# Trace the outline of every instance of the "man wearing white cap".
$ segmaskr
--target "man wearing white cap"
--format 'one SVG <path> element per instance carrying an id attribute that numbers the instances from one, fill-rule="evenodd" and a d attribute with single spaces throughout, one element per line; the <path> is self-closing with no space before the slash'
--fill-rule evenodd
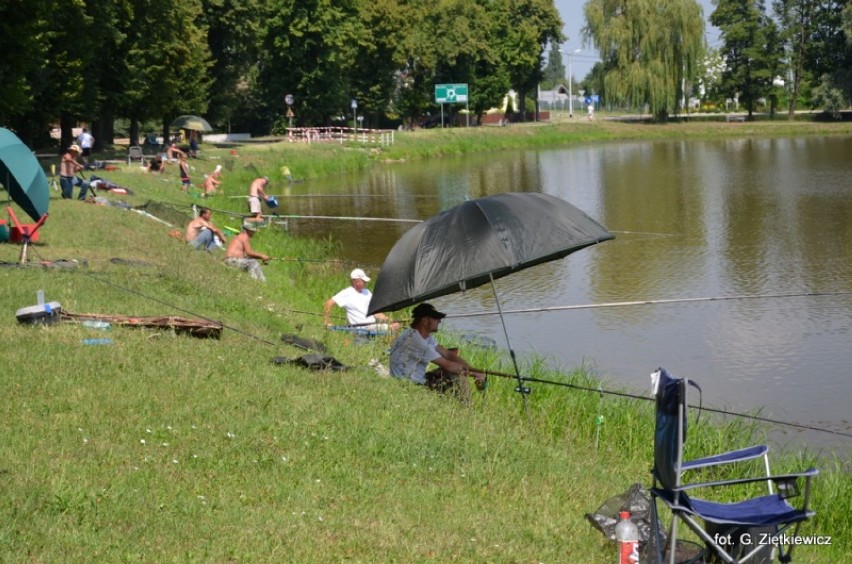
<path id="1" fill-rule="evenodd" d="M 350 274 L 351 285 L 327 300 L 324 309 L 324 322 L 327 327 L 333 326 L 329 317 L 334 304 L 346 310 L 348 323 L 352 326 L 359 327 L 369 330 L 379 330 L 383 331 L 399 329 L 399 324 L 391 322 L 384 314 L 380 313 L 373 316 L 366 316 L 372 294 L 366 287 L 366 283 L 371 280 L 362 269 L 356 268 Z"/>

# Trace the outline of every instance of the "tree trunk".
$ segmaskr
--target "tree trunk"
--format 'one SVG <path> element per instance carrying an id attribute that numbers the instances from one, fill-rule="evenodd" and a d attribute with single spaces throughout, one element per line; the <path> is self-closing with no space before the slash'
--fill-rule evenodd
<path id="1" fill-rule="evenodd" d="M 73 116 L 63 111 L 60 115 L 60 143 L 59 152 L 60 154 L 64 153 L 67 149 L 75 140 L 72 130 L 76 122 Z"/>

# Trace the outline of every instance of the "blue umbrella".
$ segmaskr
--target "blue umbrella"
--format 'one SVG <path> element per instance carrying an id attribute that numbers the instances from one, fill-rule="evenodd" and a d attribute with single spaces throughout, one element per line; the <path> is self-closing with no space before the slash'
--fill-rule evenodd
<path id="1" fill-rule="evenodd" d="M 0 182 L 6 189 L 12 201 L 19 205 L 35 222 L 48 213 L 49 199 L 49 189 L 47 177 L 38 161 L 29 148 L 13 133 L 7 129 L 0 127 Z"/>

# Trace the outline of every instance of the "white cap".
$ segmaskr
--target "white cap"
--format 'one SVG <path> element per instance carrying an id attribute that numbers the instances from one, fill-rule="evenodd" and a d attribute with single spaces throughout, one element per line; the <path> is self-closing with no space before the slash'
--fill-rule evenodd
<path id="1" fill-rule="evenodd" d="M 350 275 L 350 279 L 359 279 L 368 282 L 371 280 L 361 268 L 357 268 L 352 271 Z"/>

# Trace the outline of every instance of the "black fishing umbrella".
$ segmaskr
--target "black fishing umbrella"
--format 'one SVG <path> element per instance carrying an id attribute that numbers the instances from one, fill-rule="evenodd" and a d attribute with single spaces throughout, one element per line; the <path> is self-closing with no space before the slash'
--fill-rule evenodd
<path id="1" fill-rule="evenodd" d="M 37 221 L 48 213 L 49 199 L 49 188 L 47 178 L 39 162 L 32 152 L 14 133 L 7 129 L 0 127 L 0 184 L 4 185 L 11 199 L 21 207 L 33 220 Z"/>
<path id="2" fill-rule="evenodd" d="M 542 193 L 506 193 L 464 202 L 417 225 L 403 235 L 390 251 L 377 278 L 368 314 L 397 310 L 427 300 L 491 283 L 501 318 L 500 303 L 492 281 L 518 271 L 566 256 L 576 251 L 615 238 L 610 232 L 583 212 L 564 200 Z M 526 391 L 520 384 L 519 391 Z"/>

